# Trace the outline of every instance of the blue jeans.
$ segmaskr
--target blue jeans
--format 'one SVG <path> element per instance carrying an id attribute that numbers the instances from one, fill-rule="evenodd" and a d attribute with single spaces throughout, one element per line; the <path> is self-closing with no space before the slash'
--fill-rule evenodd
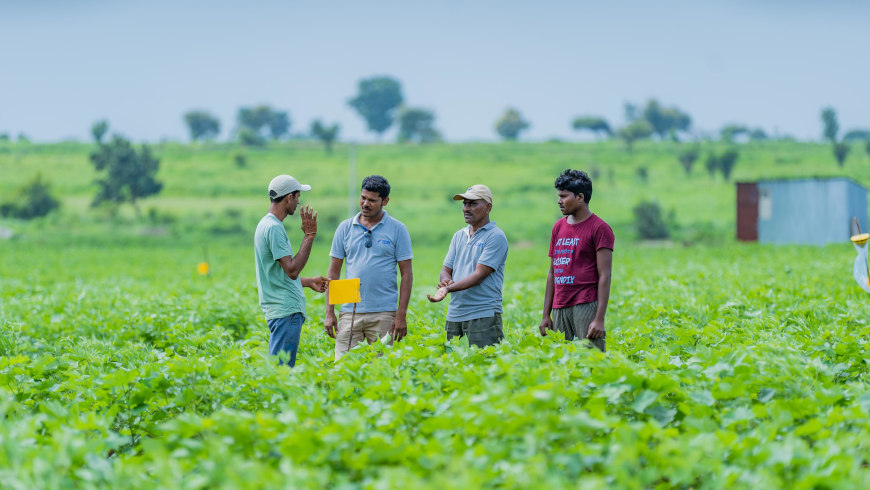
<path id="1" fill-rule="evenodd" d="M 300 313 L 296 313 L 287 317 L 275 319 L 267 320 L 267 324 L 270 330 L 269 349 L 269 354 L 276 356 L 283 352 L 289 353 L 289 359 L 287 363 L 291 367 L 295 366 L 296 358 L 300 340 L 302 325 L 304 321 L 304 316 Z"/>

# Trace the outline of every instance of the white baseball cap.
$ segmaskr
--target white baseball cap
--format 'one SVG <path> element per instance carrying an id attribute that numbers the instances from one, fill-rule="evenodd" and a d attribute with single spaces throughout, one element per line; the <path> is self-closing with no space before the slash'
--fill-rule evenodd
<path id="1" fill-rule="evenodd" d="M 312 186 L 308 185 L 300 184 L 298 180 L 291 176 L 287 175 L 280 175 L 271 180 L 268 189 L 270 198 L 281 197 L 296 191 L 310 191 Z"/>

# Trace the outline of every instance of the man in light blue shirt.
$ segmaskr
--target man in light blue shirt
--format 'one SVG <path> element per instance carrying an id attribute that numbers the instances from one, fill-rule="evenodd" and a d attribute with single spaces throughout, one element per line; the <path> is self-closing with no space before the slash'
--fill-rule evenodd
<path id="1" fill-rule="evenodd" d="M 359 278 L 361 302 L 357 304 L 355 314 L 351 303 L 342 306 L 337 321 L 333 305 L 327 304 L 324 325 L 327 334 L 335 339 L 335 361 L 339 360 L 349 350 L 364 340 L 373 343 L 389 334 L 391 342 L 401 340 L 407 333 L 406 316 L 412 285 L 412 253 L 410 236 L 404 224 L 389 215 L 384 209 L 389 201 L 390 186 L 386 179 L 376 174 L 365 178 L 362 182 L 360 200 L 360 212 L 356 216 L 341 223 L 335 232 L 330 253 L 331 261 L 327 277 L 331 280 L 339 278 L 343 262 L 347 260 L 346 279 Z M 401 287 L 397 288 L 396 276 L 397 268 L 401 274 Z"/>
<path id="2" fill-rule="evenodd" d="M 301 208 L 302 229 L 304 237 L 298 253 L 294 256 L 283 222 L 286 217 L 293 214 L 298 206 L 301 192 L 311 190 L 310 186 L 301 184 L 294 178 L 288 175 L 280 175 L 269 183 L 270 212 L 262 218 L 257 227 L 254 238 L 255 266 L 260 306 L 263 311 L 270 331 L 269 348 L 270 355 L 278 355 L 284 351 L 288 356 L 287 364 L 294 367 L 303 323 L 306 315 L 305 298 L 302 287 L 308 287 L 321 293 L 326 290 L 327 280 L 324 276 L 309 278 L 299 277 L 308 260 L 317 229 L 316 214 L 308 205 Z"/>
<path id="3" fill-rule="evenodd" d="M 454 195 L 453 200 L 463 200 L 463 215 L 468 226 L 456 232 L 451 241 L 440 275 L 439 289 L 434 296 L 426 295 L 431 302 L 441 302 L 450 292 L 451 296 L 448 308 L 446 323 L 447 338 L 467 336 L 470 344 L 482 347 L 495 344 L 503 338 L 502 319 L 502 290 L 508 245 L 505 234 L 489 218 L 492 207 L 492 193 L 486 185 L 473 185 L 465 193 Z"/>

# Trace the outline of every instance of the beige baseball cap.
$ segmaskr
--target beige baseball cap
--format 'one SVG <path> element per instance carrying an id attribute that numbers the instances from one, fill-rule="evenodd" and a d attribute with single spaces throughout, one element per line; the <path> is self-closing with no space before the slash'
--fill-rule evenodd
<path id="1" fill-rule="evenodd" d="M 492 194 L 490 190 L 486 185 L 477 184 L 468 188 L 466 192 L 452 196 L 454 200 L 464 200 L 462 199 L 477 200 L 482 199 L 491 204 L 492 202 Z"/>
<path id="2" fill-rule="evenodd" d="M 286 195 L 296 191 L 310 191 L 312 186 L 308 185 L 300 184 L 298 180 L 291 176 L 287 175 L 280 175 L 271 180 L 268 189 L 270 198 L 274 198 Z"/>

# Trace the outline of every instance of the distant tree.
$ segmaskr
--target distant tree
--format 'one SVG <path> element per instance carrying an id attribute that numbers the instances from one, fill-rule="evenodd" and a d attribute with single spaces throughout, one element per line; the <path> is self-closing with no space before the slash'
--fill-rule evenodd
<path id="1" fill-rule="evenodd" d="M 194 110 L 184 114 L 183 118 L 189 130 L 191 141 L 210 140 L 215 139 L 220 132 L 220 123 L 219 119 L 206 111 Z"/>
<path id="2" fill-rule="evenodd" d="M 434 128 L 435 114 L 431 111 L 420 108 L 412 108 L 404 107 L 399 110 L 397 118 L 399 127 L 398 142 L 410 142 L 429 143 L 441 141 L 441 136 L 439 131 Z"/>
<path id="3" fill-rule="evenodd" d="M 380 139 L 384 132 L 391 127 L 394 121 L 395 112 L 403 102 L 400 82 L 388 76 L 378 76 L 361 80 L 358 85 L 358 94 L 349 101 L 349 105 L 355 109 L 366 122 L 369 130 L 377 134 Z"/>
<path id="4" fill-rule="evenodd" d="M 267 105 L 259 105 L 255 107 L 243 107 L 239 109 L 237 116 L 237 123 L 240 140 L 242 141 L 241 132 L 246 129 L 256 134 L 263 140 L 268 137 L 275 139 L 279 139 L 288 133 L 291 123 L 288 112 L 282 111 L 278 111 Z M 249 136 L 245 138 L 249 140 L 253 139 Z"/>
<path id="5" fill-rule="evenodd" d="M 838 164 L 838 166 L 842 167 L 849 152 L 851 148 L 849 144 L 842 142 L 838 142 L 833 145 L 833 152 L 836 160 Z"/>
<path id="6" fill-rule="evenodd" d="M 642 166 L 638 166 L 635 170 L 636 174 L 640 180 L 641 182 L 646 183 L 648 180 L 649 173 L 648 171 L 648 167 L 644 165 L 640 165 Z"/>
<path id="7" fill-rule="evenodd" d="M 749 132 L 749 137 L 751 141 L 761 141 L 769 139 L 767 133 L 761 128 L 755 128 Z"/>
<path id="8" fill-rule="evenodd" d="M 675 140 L 677 132 L 688 132 L 691 126 L 691 117 L 676 107 L 666 108 L 662 107 L 656 99 L 650 99 L 644 108 L 643 113 L 643 118 L 652 126 L 654 133 L 662 139 L 668 136 Z"/>
<path id="9" fill-rule="evenodd" d="M 22 219 L 31 219 L 44 216 L 60 207 L 60 202 L 53 194 L 51 190 L 50 184 L 44 181 L 41 174 L 38 172 L 32 180 L 20 188 L 6 201 L 0 204 L 0 216 Z"/>
<path id="10" fill-rule="evenodd" d="M 723 176 L 724 180 L 728 181 L 739 157 L 737 149 L 731 148 L 722 153 L 718 158 L 718 166 Z"/>
<path id="11" fill-rule="evenodd" d="M 0 142 L 8 142 L 10 141 L 10 137 L 9 133 L 7 133 L 3 132 L 5 133 L 0 133 Z"/>
<path id="12" fill-rule="evenodd" d="M 247 166 L 247 161 L 246 157 L 243 153 L 239 152 L 238 152 L 234 154 L 233 160 L 236 166 L 240 168 L 243 168 Z"/>
<path id="13" fill-rule="evenodd" d="M 868 139 L 865 143 L 865 151 L 870 157 L 870 139 Z"/>
<path id="14" fill-rule="evenodd" d="M 625 142 L 628 152 L 632 151 L 634 142 L 638 140 L 649 138 L 654 132 L 652 127 L 646 120 L 635 120 L 635 121 L 622 128 L 617 131 L 617 136 Z"/>
<path id="15" fill-rule="evenodd" d="M 265 139 L 260 133 L 249 128 L 241 128 L 237 134 L 239 143 L 245 146 L 249 146 L 258 147 L 263 146 L 267 143 Z"/>
<path id="16" fill-rule="evenodd" d="M 327 153 L 331 153 L 334 142 L 337 138 L 340 127 L 338 123 L 328 126 L 324 125 L 320 120 L 314 120 L 311 125 L 310 131 L 312 135 L 323 143 Z"/>
<path id="17" fill-rule="evenodd" d="M 705 166 L 711 178 L 716 176 L 715 175 L 719 167 L 719 162 L 718 157 L 712 151 L 707 157 L 705 161 Z"/>
<path id="18" fill-rule="evenodd" d="M 669 227 L 665 216 L 658 202 L 654 201 L 644 201 L 639 203 L 634 207 L 633 212 L 635 219 L 635 228 L 640 239 L 667 239 L 670 235 Z"/>
<path id="19" fill-rule="evenodd" d="M 31 142 L 29 138 L 25 133 L 21 132 L 20 132 L 17 137 L 17 142 L 19 143 L 28 144 Z"/>
<path id="20" fill-rule="evenodd" d="M 843 137 L 843 142 L 852 142 L 859 141 L 870 140 L 870 130 L 864 129 L 853 129 L 845 133 Z"/>
<path id="21" fill-rule="evenodd" d="M 291 126 L 289 115 L 286 111 L 277 111 L 273 110 L 268 122 L 268 126 L 271 138 L 276 140 L 281 138 L 288 134 Z"/>
<path id="22" fill-rule="evenodd" d="M 839 125 L 837 121 L 837 116 L 835 111 L 832 107 L 828 107 L 822 110 L 821 117 L 824 126 L 823 135 L 824 138 L 832 143 L 836 143 L 837 138 L 837 134 L 839 130 Z"/>
<path id="23" fill-rule="evenodd" d="M 573 129 L 578 131 L 587 130 L 594 133 L 597 138 L 601 133 L 608 137 L 612 136 L 612 131 L 610 126 L 604 118 L 596 116 L 584 116 L 575 118 L 572 124 Z"/>
<path id="24" fill-rule="evenodd" d="M 728 142 L 733 142 L 735 138 L 744 135 L 748 135 L 750 131 L 747 127 L 742 125 L 736 124 L 729 124 L 722 127 L 720 131 L 720 136 L 723 141 Z"/>
<path id="25" fill-rule="evenodd" d="M 508 108 L 496 123 L 495 128 L 497 133 L 505 140 L 514 141 L 518 139 L 520 133 L 525 130 L 530 126 L 529 122 L 523 119 L 519 111 L 513 108 Z"/>
<path id="26" fill-rule="evenodd" d="M 101 120 L 96 122 L 92 125 L 91 132 L 92 136 L 94 140 L 97 144 L 101 144 L 103 139 L 109 128 L 108 120 Z"/>
<path id="27" fill-rule="evenodd" d="M 692 168 L 695 162 L 698 158 L 700 153 L 698 146 L 691 146 L 682 150 L 679 155 L 678 158 L 687 176 L 690 176 Z"/>
<path id="28" fill-rule="evenodd" d="M 117 207 L 126 202 L 131 203 L 138 216 L 140 212 L 137 204 L 138 200 L 158 193 L 162 188 L 162 183 L 156 180 L 156 174 L 159 167 L 159 159 L 153 157 L 150 148 L 146 145 L 142 145 L 140 153 L 136 151 L 130 142 L 118 135 L 114 135 L 109 143 L 99 145 L 98 149 L 89 156 L 97 172 L 104 172 L 103 176 L 95 182 L 100 186 L 92 205 L 96 206 L 105 202 Z"/>

